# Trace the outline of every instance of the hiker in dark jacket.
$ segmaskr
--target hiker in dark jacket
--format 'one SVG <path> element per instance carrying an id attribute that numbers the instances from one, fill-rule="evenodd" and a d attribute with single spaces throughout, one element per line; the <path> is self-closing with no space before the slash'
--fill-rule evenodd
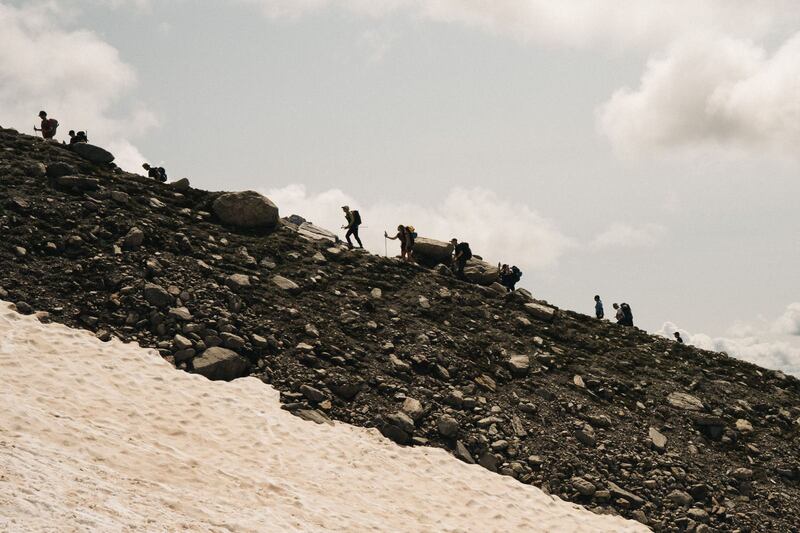
<path id="1" fill-rule="evenodd" d="M 362 221 L 359 212 L 356 210 L 351 211 L 349 206 L 343 206 L 342 209 L 345 213 L 347 221 L 347 225 L 343 226 L 342 229 L 347 229 L 346 239 L 349 249 L 354 248 L 350 238 L 352 235 L 358 243 L 359 247 L 363 249 L 363 245 L 360 239 L 358 232 Z"/>
<path id="2" fill-rule="evenodd" d="M 632 312 L 630 307 L 627 303 L 621 303 L 620 308 L 623 314 L 623 321 L 621 324 L 632 327 L 634 326 Z"/>
<path id="3" fill-rule="evenodd" d="M 594 297 L 595 303 L 595 310 L 596 318 L 600 319 L 604 318 L 604 311 L 603 304 L 601 300 L 599 295 L 595 295 Z"/>
<path id="4" fill-rule="evenodd" d="M 383 232 L 385 237 L 391 240 L 399 240 L 401 245 L 401 258 L 405 261 L 409 262 L 412 261 L 413 255 L 413 249 L 416 236 L 416 232 L 412 226 L 399 225 L 397 228 L 398 232 L 395 236 L 389 236 L 387 232 Z"/>
<path id="5" fill-rule="evenodd" d="M 38 115 L 41 120 L 40 128 L 34 127 L 34 130 L 42 133 L 42 137 L 47 140 L 53 139 L 56 133 L 58 125 L 59 125 L 57 120 L 52 118 L 47 119 L 47 112 L 41 110 Z"/>
<path id="6" fill-rule="evenodd" d="M 681 336 L 679 332 L 676 331 L 674 334 L 675 339 L 677 343 L 682 344 L 684 344 L 684 341 Z"/>
<path id="7" fill-rule="evenodd" d="M 468 260 L 472 258 L 472 253 L 468 243 L 464 242 L 459 243 L 457 239 L 455 238 L 450 240 L 453 246 L 452 267 L 453 271 L 459 278 L 464 279 L 464 269 Z"/>
<path id="8" fill-rule="evenodd" d="M 142 164 L 143 169 L 148 170 L 148 177 L 154 179 L 163 183 L 167 181 L 167 175 L 165 169 L 162 167 L 154 167 L 146 163 Z"/>

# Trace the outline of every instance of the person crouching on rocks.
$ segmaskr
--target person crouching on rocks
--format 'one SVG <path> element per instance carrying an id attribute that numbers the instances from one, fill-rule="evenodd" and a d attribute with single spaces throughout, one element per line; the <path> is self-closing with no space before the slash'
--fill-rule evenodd
<path id="1" fill-rule="evenodd" d="M 147 163 L 145 163 L 141 166 L 148 172 L 148 177 L 154 179 L 163 183 L 167 181 L 167 175 L 165 169 L 162 167 L 153 167 Z"/>
<path id="2" fill-rule="evenodd" d="M 363 249 L 363 245 L 358 233 L 359 227 L 362 223 L 360 215 L 357 210 L 350 210 L 349 206 L 343 206 L 342 209 L 345 213 L 347 221 L 347 225 L 341 227 L 348 230 L 345 236 L 349 249 L 354 248 L 350 238 L 352 235 L 358 243 L 359 247 Z"/>
<path id="3" fill-rule="evenodd" d="M 68 145 L 72 145 L 78 143 L 88 143 L 88 137 L 84 131 L 78 131 L 76 135 L 75 130 L 70 130 L 68 134 L 70 138 Z"/>
<path id="4" fill-rule="evenodd" d="M 397 228 L 398 233 L 394 236 L 389 236 L 387 232 L 384 232 L 384 237 L 393 240 L 399 240 L 401 245 L 401 257 L 404 261 L 408 262 L 412 261 L 413 255 L 413 250 L 415 239 L 417 234 L 412 226 L 399 225 Z"/>

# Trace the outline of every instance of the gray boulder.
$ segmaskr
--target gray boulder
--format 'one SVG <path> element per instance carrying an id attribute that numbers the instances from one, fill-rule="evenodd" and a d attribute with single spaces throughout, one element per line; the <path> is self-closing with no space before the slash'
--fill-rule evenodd
<path id="1" fill-rule="evenodd" d="M 213 203 L 212 208 L 214 212 L 224 224 L 245 228 L 274 228 L 279 220 L 279 214 L 277 206 L 266 197 L 254 191 L 241 191 L 221 194 Z"/>
<path id="2" fill-rule="evenodd" d="M 445 262 L 449 262 L 453 249 L 451 243 L 423 237 L 419 237 L 415 240 L 414 247 L 414 255 L 420 260 L 433 264 Z"/>
<path id="3" fill-rule="evenodd" d="M 294 282 L 286 278 L 279 275 L 274 275 L 271 281 L 278 287 L 283 290 L 291 293 L 299 291 L 300 287 Z"/>
<path id="4" fill-rule="evenodd" d="M 217 347 L 212 347 L 207 349 L 199 356 L 194 359 L 193 364 L 195 372 L 204 376 L 211 380 L 220 380 L 229 381 L 242 376 L 248 368 L 248 362 L 245 358 L 233 351 L 225 348 Z"/>
<path id="5" fill-rule="evenodd" d="M 60 187 L 82 191 L 93 191 L 99 189 L 100 183 L 98 179 L 83 176 L 73 175 L 64 175 L 55 179 L 55 183 Z"/>
<path id="6" fill-rule="evenodd" d="M 308 222 L 302 222 L 298 227 L 297 232 L 301 235 L 313 240 L 325 240 L 333 242 L 336 242 L 337 236 L 333 233 L 325 229 Z"/>
<path id="7" fill-rule="evenodd" d="M 137 227 L 132 227 L 126 235 L 123 240 L 123 246 L 127 249 L 137 249 L 142 245 L 144 241 L 145 235 L 143 231 Z"/>
<path id="8" fill-rule="evenodd" d="M 499 271 L 496 265 L 492 265 L 474 257 L 467 262 L 464 270 L 464 274 L 467 280 L 480 285 L 488 286 L 499 280 Z"/>
<path id="9" fill-rule="evenodd" d="M 83 158 L 91 162 L 99 164 L 107 164 L 114 161 L 114 155 L 99 146 L 87 143 L 76 143 L 69 146 L 72 151 Z"/>
<path id="10" fill-rule="evenodd" d="M 161 286 L 156 284 L 146 283 L 144 289 L 144 297 L 147 302 L 158 307 L 165 307 L 173 303 L 173 297 Z"/>
<path id="11" fill-rule="evenodd" d="M 63 162 L 55 162 L 48 165 L 46 169 L 46 174 L 48 178 L 55 179 L 63 176 L 67 176 L 76 174 L 75 168 L 67 163 Z"/>
<path id="12" fill-rule="evenodd" d="M 527 313 L 534 318 L 544 321 L 552 321 L 555 315 L 555 308 L 533 302 L 525 304 L 524 308 Z"/>
<path id="13" fill-rule="evenodd" d="M 704 407 L 702 401 L 696 397 L 687 393 L 679 392 L 673 392 L 668 395 L 667 400 L 670 405 L 676 408 L 691 411 L 702 411 Z"/>

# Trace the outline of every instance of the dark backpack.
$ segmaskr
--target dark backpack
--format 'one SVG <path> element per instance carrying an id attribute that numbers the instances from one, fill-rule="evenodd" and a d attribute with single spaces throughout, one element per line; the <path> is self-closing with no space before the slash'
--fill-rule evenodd
<path id="1" fill-rule="evenodd" d="M 158 170 L 158 179 L 162 182 L 166 182 L 168 178 L 167 179 L 167 174 L 164 168 L 162 167 L 158 167 L 157 172 Z"/>
<path id="2" fill-rule="evenodd" d="M 362 222 L 360 214 L 358 210 L 353 210 L 351 212 L 353 220 L 352 224 L 357 226 L 361 224 Z"/>
<path id="3" fill-rule="evenodd" d="M 515 282 L 519 282 L 522 276 L 522 273 L 520 269 L 516 266 L 512 266 L 511 270 L 512 272 L 513 279 Z"/>
<path id="4" fill-rule="evenodd" d="M 631 309 L 629 305 L 624 303 L 620 306 L 622 310 L 624 317 L 624 324 L 626 325 L 633 326 L 633 318 Z"/>
<path id="5" fill-rule="evenodd" d="M 460 242 L 456 247 L 456 251 L 462 254 L 463 260 L 467 261 L 467 260 L 471 259 L 473 255 L 468 243 L 464 242 Z"/>

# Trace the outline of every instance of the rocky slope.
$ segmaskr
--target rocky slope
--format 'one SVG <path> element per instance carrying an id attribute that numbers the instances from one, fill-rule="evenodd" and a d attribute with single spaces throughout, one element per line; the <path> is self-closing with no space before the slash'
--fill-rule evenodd
<path id="1" fill-rule="evenodd" d="M 797 455 L 800 426 L 800 381 L 719 354 L 676 345 L 672 341 L 530 300 L 525 294 L 508 294 L 456 280 L 440 271 L 345 249 L 283 220 L 274 230 L 237 229 L 224 225 L 212 207 L 221 194 L 192 189 L 186 182 L 165 185 L 82 159 L 65 148 L 8 130 L 0 130 L 0 228 L 0 298 L 14 302 L 20 312 L 91 330 L 102 340 L 114 336 L 155 349 L 179 368 L 222 379 L 251 374 L 281 390 L 285 409 L 315 421 L 331 418 L 360 426 L 376 427 L 398 443 L 443 447 L 464 461 L 476 463 L 602 513 L 618 513 L 645 523 L 657 531 L 795 531 L 800 520 L 800 462 Z"/>

